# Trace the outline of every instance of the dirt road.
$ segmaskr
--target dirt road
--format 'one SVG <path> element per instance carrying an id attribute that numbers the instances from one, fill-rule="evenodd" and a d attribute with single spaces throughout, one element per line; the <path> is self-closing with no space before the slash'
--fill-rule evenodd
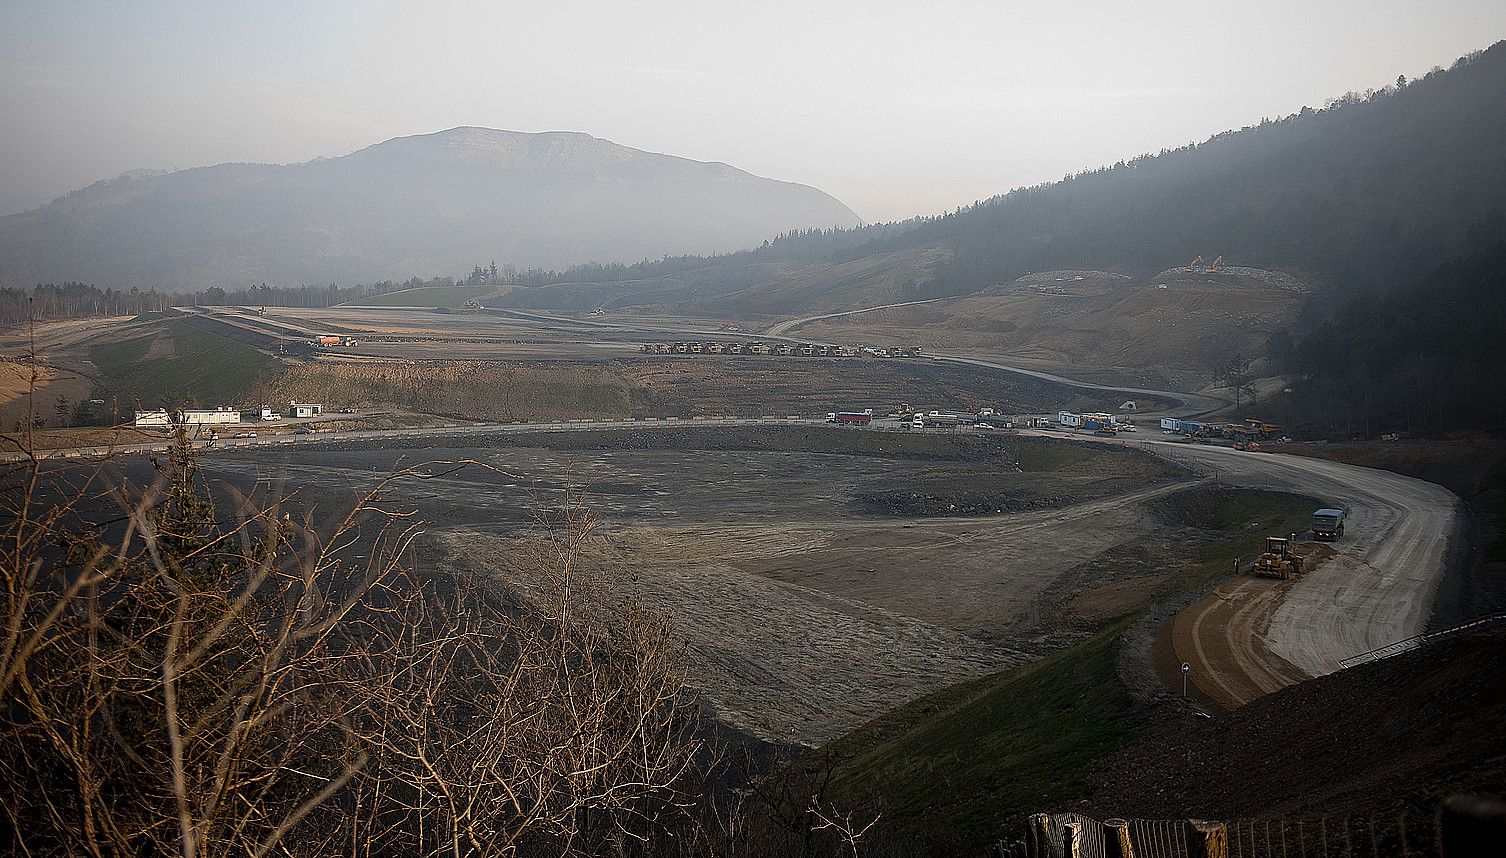
<path id="1" fill-rule="evenodd" d="M 1191 688 L 1221 709 L 1231 710 L 1273 691 L 1306 679 L 1310 676 L 1269 649 L 1270 618 L 1290 588 L 1290 582 L 1242 576 L 1218 588 L 1214 593 L 1176 616 L 1163 630 L 1157 644 L 1161 677 L 1173 689 L 1180 680 L 1176 666 L 1183 663 L 1189 664 Z"/>
<path id="2" fill-rule="evenodd" d="M 1440 486 L 1392 473 L 1322 460 L 1276 454 L 1249 454 L 1225 448 L 1150 441 L 1145 446 L 1216 473 L 1220 480 L 1241 486 L 1297 491 L 1346 509 L 1346 537 L 1333 545 L 1337 554 L 1289 585 L 1238 580 L 1178 617 L 1176 629 L 1181 652 L 1206 655 L 1202 669 L 1214 698 L 1222 696 L 1238 705 L 1282 685 L 1339 670 L 1341 661 L 1422 633 L 1445 569 L 1446 552 L 1459 514 L 1459 498 Z"/>
<path id="3" fill-rule="evenodd" d="M 1148 396 L 1180 403 L 1161 412 L 1143 412 L 1132 415 L 1141 420 L 1152 420 L 1164 416 L 1191 417 L 1217 410 L 1227 405 L 1226 401 L 1200 394 L 1099 384 L 1075 380 L 1041 371 L 1023 368 L 989 360 L 951 355 L 938 355 L 937 359 L 942 361 L 989 368 L 1038 379 L 1078 389 L 1112 392 L 1129 396 Z"/>
<path id="4" fill-rule="evenodd" d="M 955 299 L 947 297 L 894 303 L 843 311 L 786 320 L 764 329 L 763 335 L 772 337 L 784 335 L 796 328 L 811 322 L 862 314 L 886 309 L 927 304 Z"/>

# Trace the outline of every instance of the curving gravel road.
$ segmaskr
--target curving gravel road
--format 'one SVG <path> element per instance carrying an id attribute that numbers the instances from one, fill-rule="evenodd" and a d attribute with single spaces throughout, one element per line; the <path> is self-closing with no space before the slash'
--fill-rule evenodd
<path id="1" fill-rule="evenodd" d="M 1252 630 L 1267 629 L 1264 634 L 1250 640 L 1250 648 L 1262 648 L 1313 677 L 1339 670 L 1341 661 L 1423 633 L 1430 616 L 1434 599 L 1446 568 L 1446 554 L 1460 514 L 1460 501 L 1453 493 L 1435 484 L 1384 471 L 1318 459 L 1271 453 L 1247 453 L 1221 447 L 1151 441 L 1137 442 L 1150 449 L 1216 471 L 1221 481 L 1241 486 L 1299 492 L 1346 509 L 1346 536 L 1332 545 L 1337 554 L 1291 584 L 1280 600 L 1266 600 L 1262 614 L 1244 619 Z M 1269 690 L 1269 675 L 1250 678 L 1253 686 Z"/>

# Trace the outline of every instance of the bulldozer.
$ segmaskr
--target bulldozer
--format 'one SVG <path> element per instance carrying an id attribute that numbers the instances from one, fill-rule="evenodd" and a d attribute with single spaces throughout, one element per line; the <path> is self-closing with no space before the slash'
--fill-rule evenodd
<path id="1" fill-rule="evenodd" d="M 1303 557 L 1292 550 L 1293 546 L 1291 538 L 1271 536 L 1266 539 L 1265 552 L 1260 555 L 1255 564 L 1253 571 L 1255 575 L 1288 579 L 1301 574 L 1303 562 Z"/>

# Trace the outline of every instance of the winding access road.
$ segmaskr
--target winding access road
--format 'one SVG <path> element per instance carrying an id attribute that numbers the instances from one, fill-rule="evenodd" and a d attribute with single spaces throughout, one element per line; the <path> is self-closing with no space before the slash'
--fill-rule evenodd
<path id="1" fill-rule="evenodd" d="M 1238 577 L 1175 619 L 1172 640 L 1177 658 L 1190 664 L 1192 681 L 1220 706 L 1232 708 L 1288 684 L 1339 670 L 1343 661 L 1421 634 L 1427 626 L 1435 597 L 1446 570 L 1449 545 L 1457 527 L 1462 504 L 1454 494 L 1435 484 L 1385 471 L 1295 455 L 1238 452 L 1228 448 L 1150 440 L 1140 445 L 1216 474 L 1220 480 L 1233 485 L 1300 493 L 1346 510 L 1346 536 L 1331 545 L 1336 553 L 1291 582 Z"/>

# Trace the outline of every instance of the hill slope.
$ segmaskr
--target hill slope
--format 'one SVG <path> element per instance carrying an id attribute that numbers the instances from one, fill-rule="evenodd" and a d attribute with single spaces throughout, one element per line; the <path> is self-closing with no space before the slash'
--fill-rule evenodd
<path id="1" fill-rule="evenodd" d="M 223 285 L 371 280 L 422 273 L 463 271 L 492 259 L 522 267 L 559 267 L 591 261 L 627 261 L 689 252 L 716 253 L 748 247 L 783 230 L 857 226 L 859 218 L 837 200 L 814 188 L 757 177 L 729 166 L 643 152 L 580 133 L 556 132 L 533 134 L 465 127 L 433 134 L 396 138 L 342 157 L 292 165 L 225 164 L 161 174 L 137 173 L 97 183 L 36 210 L 0 218 L 0 273 L 16 285 L 45 280 L 86 280 L 120 287 L 158 285 L 176 289 Z"/>
<path id="2" fill-rule="evenodd" d="M 797 315 L 933 297 L 970 295 L 1033 272 L 1080 268 L 1146 275 L 1187 264 L 1195 256 L 1299 274 L 1300 279 L 1359 288 L 1414 279 L 1483 240 L 1506 237 L 1506 98 L 1506 42 L 1401 87 L 1337 98 L 1332 106 L 1218 135 L 1201 144 L 1133 159 L 1034 188 L 1020 189 L 944 216 L 849 230 L 787 236 L 759 250 L 717 258 L 685 258 L 615 269 L 571 271 L 556 279 L 577 284 L 559 296 L 608 303 L 618 283 L 633 301 L 702 305 L 706 312 Z M 541 294 L 527 298 L 538 305 L 550 300 Z"/>

